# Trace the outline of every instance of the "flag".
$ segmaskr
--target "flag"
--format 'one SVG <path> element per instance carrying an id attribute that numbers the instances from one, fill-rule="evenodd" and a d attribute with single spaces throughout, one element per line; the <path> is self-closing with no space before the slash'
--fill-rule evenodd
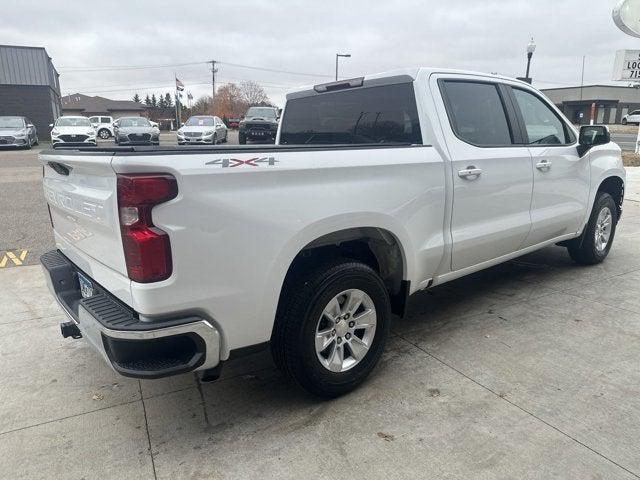
<path id="1" fill-rule="evenodd" d="M 176 90 L 181 91 L 185 90 L 184 89 L 184 85 L 177 77 L 175 78 L 176 84 Z"/>

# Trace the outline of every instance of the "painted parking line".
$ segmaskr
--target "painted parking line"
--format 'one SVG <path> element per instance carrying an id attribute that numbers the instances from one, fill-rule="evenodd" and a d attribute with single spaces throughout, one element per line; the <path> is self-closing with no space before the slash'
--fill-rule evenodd
<path id="1" fill-rule="evenodd" d="M 22 266 L 28 254 L 28 250 L 16 250 L 12 251 L 6 251 L 1 253 L 0 260 L 0 268 L 10 267 L 15 266 Z"/>

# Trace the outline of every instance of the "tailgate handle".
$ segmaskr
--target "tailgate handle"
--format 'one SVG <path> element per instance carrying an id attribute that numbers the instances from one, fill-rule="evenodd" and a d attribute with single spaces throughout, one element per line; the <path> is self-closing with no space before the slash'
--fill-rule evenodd
<path id="1" fill-rule="evenodd" d="M 68 176 L 70 172 L 71 168 L 65 165 L 55 162 L 48 162 L 48 166 L 50 167 L 59 174 L 61 175 Z"/>

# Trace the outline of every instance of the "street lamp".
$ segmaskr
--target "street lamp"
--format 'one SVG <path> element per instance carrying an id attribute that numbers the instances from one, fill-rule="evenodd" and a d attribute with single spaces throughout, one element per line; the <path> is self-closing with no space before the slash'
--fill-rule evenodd
<path id="1" fill-rule="evenodd" d="M 342 54 L 336 53 L 336 58 L 335 77 L 336 82 L 338 79 L 338 61 L 339 57 L 350 58 L 351 56 L 351 54 Z"/>
<path id="2" fill-rule="evenodd" d="M 527 52 L 527 65 L 525 78 L 527 79 L 528 83 L 531 83 L 531 79 L 529 75 L 530 73 L 530 68 L 531 60 L 536 48 L 536 45 L 532 36 L 531 40 L 527 46 L 526 50 Z"/>

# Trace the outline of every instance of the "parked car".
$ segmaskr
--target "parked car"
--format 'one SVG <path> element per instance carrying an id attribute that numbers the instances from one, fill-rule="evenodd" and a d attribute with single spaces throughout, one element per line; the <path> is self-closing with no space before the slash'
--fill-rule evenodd
<path id="1" fill-rule="evenodd" d="M 278 367 L 311 393 L 330 398 L 347 392 L 362 382 L 380 359 L 393 315 L 404 315 L 409 295 L 554 244 L 565 246 L 574 262 L 586 265 L 601 263 L 610 252 L 622 210 L 625 177 L 620 148 L 612 142 L 606 125 L 584 126 L 579 132 L 545 96 L 525 82 L 493 75 L 418 68 L 321 85 L 288 94 L 278 137 L 280 145 L 201 150 L 197 155 L 179 149 L 151 152 L 135 147 L 124 155 L 106 148 L 91 155 L 79 153 L 63 157 L 45 151 L 39 158 L 44 168 L 44 189 L 54 227 L 57 249 L 42 256 L 50 288 L 71 319 L 61 326 L 63 336 L 85 337 L 117 372 L 130 377 L 155 378 L 196 370 L 206 379 L 217 378 L 225 361 L 269 346 Z"/>
<path id="2" fill-rule="evenodd" d="M 114 132 L 113 125 L 114 119 L 110 116 L 92 116 L 94 117 L 89 117 L 89 121 L 96 130 L 98 137 L 104 140 L 106 140 L 114 136 Z"/>
<path id="3" fill-rule="evenodd" d="M 179 145 L 192 144 L 214 144 L 227 142 L 228 136 L 227 128 L 219 117 L 215 116 L 191 116 L 177 132 L 177 140 Z"/>
<path id="4" fill-rule="evenodd" d="M 115 143 L 118 145 L 159 145 L 159 130 L 157 126 L 153 126 L 147 118 L 137 116 L 133 117 L 120 117 L 114 124 Z"/>
<path id="5" fill-rule="evenodd" d="M 25 117 L 19 116 L 0 116 L 0 147 L 21 147 L 29 149 L 34 145 L 39 144 L 36 128 L 30 120 Z"/>
<path id="6" fill-rule="evenodd" d="M 247 139 L 256 140 L 266 140 L 275 142 L 278 127 L 279 115 L 279 109 L 275 107 L 250 107 L 239 124 L 239 144 L 246 144 Z"/>
<path id="7" fill-rule="evenodd" d="M 79 116 L 63 116 L 58 118 L 54 124 L 49 124 L 52 128 L 51 135 L 51 140 L 53 148 L 64 146 L 96 146 L 96 131 L 87 117 Z"/>
<path id="8" fill-rule="evenodd" d="M 640 125 L 640 110 L 635 110 L 623 116 L 621 121 L 623 125 L 632 124 Z"/>
<path id="9" fill-rule="evenodd" d="M 239 127 L 240 119 L 234 118 L 230 118 L 229 120 L 228 118 L 227 124 L 228 128 L 236 129 Z"/>

